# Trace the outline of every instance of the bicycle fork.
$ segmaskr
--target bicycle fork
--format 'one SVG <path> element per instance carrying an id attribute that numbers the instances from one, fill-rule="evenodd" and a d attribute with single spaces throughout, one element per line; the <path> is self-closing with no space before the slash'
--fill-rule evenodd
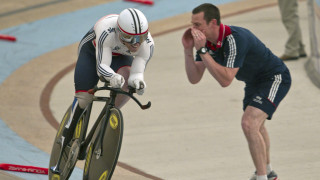
<path id="1" fill-rule="evenodd" d="M 103 146 L 102 146 L 107 125 L 108 125 L 111 111 L 110 111 L 113 106 L 114 108 L 115 103 L 115 99 L 117 95 L 117 93 L 112 92 L 110 95 L 110 102 L 107 107 L 105 112 L 106 116 L 101 125 L 98 137 L 97 144 L 94 150 L 94 154 L 96 155 L 96 159 L 99 159 L 100 157 L 103 153 Z"/>
<path id="2" fill-rule="evenodd" d="M 96 155 L 96 159 L 99 159 L 103 152 L 103 148 L 102 143 L 103 145 L 104 136 L 106 129 L 107 126 L 109 122 L 108 121 L 110 117 L 110 111 L 111 107 L 109 105 L 106 110 L 106 115 L 105 119 L 102 120 L 104 121 L 102 121 L 98 137 L 97 144 L 94 150 L 94 154 Z"/>

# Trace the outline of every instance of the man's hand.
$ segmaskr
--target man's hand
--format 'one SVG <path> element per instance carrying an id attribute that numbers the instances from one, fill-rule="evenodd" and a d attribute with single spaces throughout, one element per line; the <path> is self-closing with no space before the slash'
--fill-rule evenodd
<path id="1" fill-rule="evenodd" d="M 202 47 L 205 47 L 206 45 L 206 37 L 203 32 L 202 32 L 199 30 L 195 28 L 191 28 L 191 34 L 194 40 L 194 48 L 195 46 L 196 50 L 198 50 Z"/>
<path id="2" fill-rule="evenodd" d="M 191 33 L 191 28 L 190 28 L 186 30 L 182 37 L 182 43 L 185 49 L 193 49 L 194 45 L 194 41 L 193 37 Z"/>
<path id="3" fill-rule="evenodd" d="M 113 74 L 110 80 L 110 83 L 111 87 L 116 88 L 122 88 L 122 85 L 123 87 L 125 81 L 123 76 L 122 76 L 119 74 L 115 73 L 114 76 Z"/>

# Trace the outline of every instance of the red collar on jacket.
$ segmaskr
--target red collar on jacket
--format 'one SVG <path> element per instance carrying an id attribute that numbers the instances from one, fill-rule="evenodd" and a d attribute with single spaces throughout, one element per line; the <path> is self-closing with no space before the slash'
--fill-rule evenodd
<path id="1" fill-rule="evenodd" d="M 209 49 L 216 50 L 219 48 L 221 48 L 223 41 L 225 38 L 227 36 L 231 34 L 231 28 L 229 26 L 225 25 L 224 26 L 221 22 L 220 25 L 220 26 L 218 39 L 216 45 L 209 41 L 207 41 L 207 46 Z"/>

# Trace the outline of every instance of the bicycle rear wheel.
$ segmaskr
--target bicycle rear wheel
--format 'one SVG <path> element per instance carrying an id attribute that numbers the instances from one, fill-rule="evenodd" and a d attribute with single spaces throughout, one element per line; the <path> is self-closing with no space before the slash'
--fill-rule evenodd
<path id="1" fill-rule="evenodd" d="M 75 166 L 79 152 L 80 148 L 80 137 L 83 137 L 82 134 L 83 119 L 84 119 L 86 113 L 84 113 L 77 124 L 73 137 L 73 138 L 70 142 L 64 149 L 61 160 L 59 168 L 60 172 L 60 174 L 55 174 L 51 172 L 50 168 L 56 165 L 58 161 L 61 150 L 62 143 L 61 138 L 63 132 L 65 128 L 65 126 L 68 121 L 70 117 L 72 105 L 67 110 L 60 125 L 55 138 L 52 149 L 50 158 L 49 169 L 48 176 L 49 174 L 49 180 L 64 180 L 69 178 Z"/>
<path id="2" fill-rule="evenodd" d="M 84 170 L 83 179 L 88 180 L 107 180 L 111 179 L 112 175 L 117 163 L 120 152 L 123 134 L 123 118 L 120 110 L 116 108 L 112 108 L 110 111 L 110 115 L 103 139 L 102 149 L 103 149 L 102 153 L 100 152 L 95 152 L 96 145 L 98 144 L 98 133 L 96 133 L 88 149 Z M 97 130 L 101 127 L 102 122 L 106 119 L 106 115 L 104 115 L 103 118 L 98 127 Z"/>

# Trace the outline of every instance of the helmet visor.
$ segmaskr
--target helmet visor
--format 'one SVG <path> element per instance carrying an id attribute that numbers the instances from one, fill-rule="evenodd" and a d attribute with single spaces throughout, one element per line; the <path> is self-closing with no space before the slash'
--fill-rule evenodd
<path id="1" fill-rule="evenodd" d="M 143 33 L 145 34 L 134 35 L 128 34 L 124 32 L 119 28 L 120 39 L 124 41 L 125 42 L 132 44 L 140 43 L 140 44 L 144 42 L 147 38 L 148 34 L 148 32 Z"/>

